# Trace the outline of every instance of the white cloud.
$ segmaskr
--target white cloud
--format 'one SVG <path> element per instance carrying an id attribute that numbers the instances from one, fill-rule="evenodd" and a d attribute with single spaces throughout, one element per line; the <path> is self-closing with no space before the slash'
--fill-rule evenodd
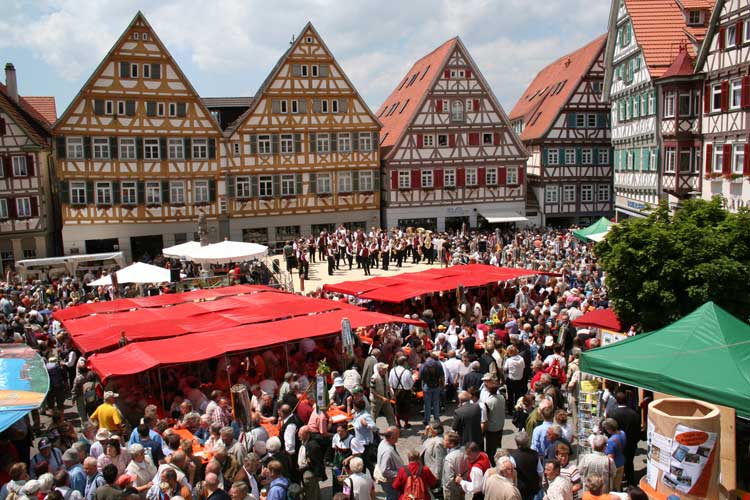
<path id="1" fill-rule="evenodd" d="M 370 1 L 356 0 L 280 0 L 273 2 L 257 0 L 176 0 L 120 2 L 113 0 L 47 0 L 31 6 L 20 0 L 4 0 L 4 14 L 0 20 L 0 48 L 25 49 L 51 68 L 47 93 L 55 92 L 55 78 L 83 83 L 140 8 L 197 89 L 211 89 L 211 94 L 240 95 L 255 91 L 273 65 L 307 21 L 312 21 L 350 78 L 373 109 L 377 108 L 402 77 L 413 62 L 455 35 L 460 35 L 507 112 L 537 72 L 548 63 L 584 44 L 606 30 L 609 2 L 584 0 L 548 0 L 542 8 L 525 0 L 414 0 L 406 2 L 395 0 Z"/>

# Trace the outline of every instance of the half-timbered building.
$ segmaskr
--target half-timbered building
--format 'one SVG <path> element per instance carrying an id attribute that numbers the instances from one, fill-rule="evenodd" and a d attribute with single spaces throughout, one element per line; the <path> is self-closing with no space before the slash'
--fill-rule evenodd
<path id="1" fill-rule="evenodd" d="M 675 61 L 683 47 L 694 59 L 706 32 L 706 21 L 713 6 L 713 0 L 612 0 L 605 62 L 604 97 L 611 104 L 612 141 L 614 152 L 614 171 L 615 208 L 617 217 L 644 216 L 652 206 L 669 197 L 670 191 L 664 191 L 663 165 L 665 153 L 661 136 L 664 100 L 665 96 L 657 95 L 656 79 L 661 78 Z M 668 186 L 675 194 L 681 190 Z M 666 116 L 667 120 L 675 121 L 673 116 Z"/>
<path id="2" fill-rule="evenodd" d="M 465 222 L 469 227 L 491 223 L 526 221 L 525 210 L 526 185 L 525 166 L 527 152 L 511 127 L 507 116 L 461 40 L 457 37 L 446 42 L 416 62 L 375 114 L 383 124 L 380 141 L 384 177 L 383 190 L 383 223 L 389 227 L 421 227 L 435 230 L 460 229 Z"/>
<path id="3" fill-rule="evenodd" d="M 543 69 L 534 79 L 516 104 L 509 116 L 514 129 L 520 136 L 530 155 L 526 167 L 528 178 L 527 188 L 540 208 L 540 213 L 535 222 L 539 225 L 557 225 L 586 224 L 603 216 L 609 217 L 613 214 L 612 191 L 612 160 L 609 128 L 609 106 L 600 99 L 604 74 L 604 52 L 606 35 L 602 35 L 578 50 L 562 57 Z"/>
<path id="4" fill-rule="evenodd" d="M 211 238 L 216 241 L 222 237 L 217 189 L 220 178 L 219 148 L 223 145 L 221 129 L 188 80 L 143 15 L 139 12 L 102 61 L 55 125 L 57 166 L 60 188 L 63 245 L 66 253 L 86 253 L 120 250 L 133 259 L 159 254 L 163 247 L 193 239 L 198 217 L 205 213 Z"/>
<path id="5" fill-rule="evenodd" d="M 53 97 L 25 97 L 19 95 L 16 71 L 12 63 L 5 65 L 6 84 L 0 84 L 0 263 L 2 271 L 13 270 L 15 261 L 27 258 L 39 258 L 55 255 L 57 227 L 52 196 L 51 172 L 52 162 L 52 148 L 51 125 L 56 119 L 55 102 Z"/>
<path id="6" fill-rule="evenodd" d="M 231 239 L 276 244 L 302 234 L 316 233 L 343 224 L 352 227 L 370 227 L 379 225 L 380 189 L 378 133 L 381 126 L 314 27 L 309 22 L 294 40 L 267 77 L 245 111 L 225 131 L 229 152 L 225 162 L 227 207 L 230 218 Z"/>
<path id="7" fill-rule="evenodd" d="M 697 61 L 697 69 L 705 73 L 702 131 L 705 146 L 704 153 L 703 182 L 701 192 L 703 198 L 708 199 L 718 195 L 723 198 L 726 208 L 732 211 L 750 206 L 750 0 L 719 0 L 711 20 L 710 30 Z"/>

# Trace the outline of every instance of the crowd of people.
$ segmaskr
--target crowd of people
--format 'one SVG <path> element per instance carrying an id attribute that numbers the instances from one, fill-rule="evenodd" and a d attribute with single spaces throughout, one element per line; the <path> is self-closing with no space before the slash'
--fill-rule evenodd
<path id="1" fill-rule="evenodd" d="M 304 259 L 326 258 L 329 267 L 398 267 L 407 259 L 443 265 L 474 262 L 549 271 L 534 278 L 412 301 L 392 310 L 424 321 L 426 328 L 405 324 L 357 332 L 353 357 L 335 357 L 340 345 L 309 343 L 294 350 L 290 372 L 284 372 L 273 353 L 238 357 L 238 362 L 210 366 L 217 383 L 204 384 L 189 370 L 173 372 L 164 405 L 156 399 L 137 404 L 113 381 L 103 384 L 77 353 L 62 325 L 50 316 L 54 310 L 89 301 L 111 299 L 111 290 L 86 288 L 86 278 L 27 283 L 8 280 L 0 297 L 4 342 L 28 343 L 45 358 L 51 388 L 42 410 L 23 417 L 0 435 L 0 500 L 21 498 L 107 500 L 116 498 L 271 499 L 321 499 L 321 484 L 330 479 L 333 498 L 370 499 L 381 489 L 388 499 L 541 499 L 646 498 L 635 485 L 633 462 L 641 432 L 641 415 L 632 389 L 609 384 L 603 394 L 603 419 L 594 434 L 582 437 L 576 430 L 578 387 L 587 377 L 578 370 L 579 353 L 598 344 L 588 330 L 578 331 L 570 323 L 588 310 L 607 306 L 606 279 L 589 247 L 564 230 L 442 234 L 421 231 L 339 230 L 291 243 L 283 251 L 287 266 L 304 273 Z M 314 391 L 319 359 L 333 359 L 327 378 L 330 390 L 322 401 Z M 228 379 L 245 384 L 250 405 L 241 409 L 231 396 Z M 422 435 L 422 444 L 401 454 L 402 432 Z M 515 446 L 503 446 L 503 433 L 512 432 Z M 318 295 L 337 300 L 357 299 L 318 291 Z"/>

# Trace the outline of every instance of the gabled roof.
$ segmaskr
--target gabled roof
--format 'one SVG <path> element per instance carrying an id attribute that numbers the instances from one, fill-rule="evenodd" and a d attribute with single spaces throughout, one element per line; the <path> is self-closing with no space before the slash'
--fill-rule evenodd
<path id="1" fill-rule="evenodd" d="M 682 46 L 678 54 L 670 66 L 661 77 L 662 79 L 679 76 L 689 76 L 694 74 L 694 60 L 689 53 L 687 47 Z"/>
<path id="2" fill-rule="evenodd" d="M 626 7 L 631 19 L 635 38 L 643 52 L 645 63 L 648 68 L 652 78 L 658 78 L 662 76 L 672 63 L 682 45 L 686 45 L 692 58 L 696 56 L 696 50 L 693 45 L 693 41 L 702 42 L 708 29 L 704 26 L 687 26 L 685 14 L 679 3 L 675 0 L 625 0 Z M 712 9 L 715 4 L 712 0 L 695 0 L 691 3 L 700 3 L 702 9 Z"/>
<path id="3" fill-rule="evenodd" d="M 209 108 L 244 107 L 250 107 L 253 101 L 253 97 L 203 97 L 201 99 L 205 105 Z"/>
<path id="4" fill-rule="evenodd" d="M 584 46 L 569 54 L 563 56 L 540 71 L 513 108 L 509 116 L 512 121 L 523 117 L 525 124 L 520 138 L 525 141 L 540 138 L 547 133 L 561 111 L 600 55 L 605 46 L 607 35 L 604 34 Z"/>
<path id="5" fill-rule="evenodd" d="M 17 103 L 8 96 L 6 86 L 0 82 L 0 106 L 14 121 L 19 126 L 27 133 L 31 140 L 41 147 L 47 147 L 50 134 L 50 128 L 51 124 L 46 120 L 41 112 L 34 107 L 34 103 L 43 103 L 47 109 L 42 110 L 49 112 L 49 100 L 52 100 L 51 106 L 54 111 L 54 98 L 42 97 L 27 97 L 19 96 L 19 102 Z"/>
<path id="6" fill-rule="evenodd" d="M 380 135 L 381 139 L 381 147 L 385 148 L 393 146 L 398 143 L 404 132 L 412 122 L 415 115 L 421 107 L 424 97 L 433 87 L 440 74 L 441 69 L 455 48 L 459 37 L 454 37 L 417 61 L 386 100 L 380 107 L 376 113 L 383 125 Z M 396 104 L 399 110 L 386 117 L 383 111 L 389 109 Z"/>
<path id="7" fill-rule="evenodd" d="M 50 126 L 54 124 L 57 118 L 56 105 L 55 98 L 51 96 L 29 96 L 27 97 L 21 97 L 21 100 L 26 102 L 31 108 L 37 112 L 46 123 Z"/>
<path id="8" fill-rule="evenodd" d="M 684 8 L 690 10 L 711 10 L 714 6 L 715 0 L 680 0 Z"/>
<path id="9" fill-rule="evenodd" d="M 142 12 L 138 11 L 132 20 L 113 45 L 87 80 L 59 118 L 53 126 L 56 127 L 63 122 L 73 110 L 75 105 L 81 98 L 85 89 L 92 85 L 96 78 L 101 72 L 116 50 L 122 43 L 133 25 L 140 21 L 148 28 L 152 35 L 153 41 L 160 49 L 164 54 L 179 78 L 183 81 L 187 88 L 197 100 L 197 104 L 202 107 L 206 116 L 211 116 L 210 113 L 190 81 L 183 72 L 156 32 L 147 20 Z M 212 120 L 218 132 L 221 132 L 219 124 Z"/>
<path id="10" fill-rule="evenodd" d="M 700 49 L 695 65 L 695 71 L 699 72 L 703 71 L 703 66 L 706 60 L 714 34 L 719 31 L 719 20 L 725 1 L 726 0 L 717 0 L 708 23 L 708 30 L 702 43 Z"/>

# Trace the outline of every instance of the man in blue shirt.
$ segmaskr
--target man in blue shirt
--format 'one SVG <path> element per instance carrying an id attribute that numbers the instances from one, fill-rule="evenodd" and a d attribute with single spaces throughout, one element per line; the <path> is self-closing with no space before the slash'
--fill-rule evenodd
<path id="1" fill-rule="evenodd" d="M 365 404 L 363 400 L 354 401 L 354 414 L 352 422 L 356 439 L 365 446 L 365 450 L 362 457 L 368 470 L 373 471 L 376 458 L 376 448 L 374 445 L 374 430 L 377 431 L 377 427 L 371 414 L 365 408 Z"/>
<path id="2" fill-rule="evenodd" d="M 531 448 L 541 455 L 544 456 L 548 443 L 546 441 L 547 430 L 553 423 L 554 409 L 551 401 L 545 399 L 540 402 L 539 411 L 544 421 L 533 429 L 532 440 Z"/>
<path id="3" fill-rule="evenodd" d="M 142 424 L 141 425 L 145 425 L 148 430 L 148 435 L 150 439 L 157 443 L 160 447 L 163 446 L 163 441 L 160 435 L 155 431 L 153 429 L 157 423 L 155 418 L 149 416 L 145 416 L 142 420 Z M 134 444 L 142 444 L 140 439 L 139 432 L 140 425 L 134 428 L 131 434 L 129 439 L 128 446 Z"/>
<path id="4" fill-rule="evenodd" d="M 77 491 L 82 495 L 84 495 L 87 481 L 86 479 L 86 475 L 80 462 L 80 456 L 76 449 L 70 448 L 64 452 L 62 457 L 63 463 L 69 475 L 70 485 L 71 488 Z"/>

